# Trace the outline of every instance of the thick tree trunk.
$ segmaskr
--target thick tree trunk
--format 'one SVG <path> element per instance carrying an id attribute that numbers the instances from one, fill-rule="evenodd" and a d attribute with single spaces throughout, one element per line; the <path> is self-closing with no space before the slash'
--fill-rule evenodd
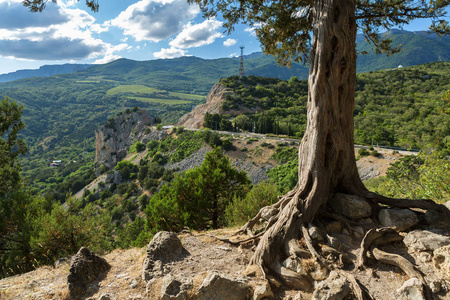
<path id="1" fill-rule="evenodd" d="M 309 68 L 309 88 L 307 122 L 307 128 L 299 148 L 299 180 L 296 187 L 280 200 L 278 217 L 276 223 L 268 229 L 260 241 L 251 262 L 261 266 L 266 273 L 277 275 L 288 285 L 295 288 L 306 289 L 310 288 L 305 279 L 282 267 L 280 262 L 290 255 L 295 254 L 297 247 L 297 241 L 301 236 L 301 228 L 304 224 L 312 222 L 320 207 L 324 206 L 336 192 L 364 195 L 366 190 L 358 174 L 354 153 L 353 136 L 353 114 L 356 79 L 356 58 L 355 43 L 356 33 L 355 0 L 322 0 L 314 2 L 314 19 L 313 40 Z"/>

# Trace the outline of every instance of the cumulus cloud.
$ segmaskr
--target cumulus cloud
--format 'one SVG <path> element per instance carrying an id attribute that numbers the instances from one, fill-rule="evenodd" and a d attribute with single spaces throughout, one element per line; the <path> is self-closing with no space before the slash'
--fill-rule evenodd
<path id="1" fill-rule="evenodd" d="M 116 55 L 105 55 L 104 57 L 93 62 L 93 64 L 105 64 L 116 60 L 122 58 L 122 56 Z"/>
<path id="2" fill-rule="evenodd" d="M 16 29 L 21 29 L 31 27 L 44 27 L 52 25 L 64 23 L 68 21 L 68 16 L 61 13 L 58 6 L 50 4 L 47 7 L 42 13 L 30 13 L 26 8 L 21 5 L 21 1 L 9 0 L 0 0 L 0 28 L 9 30 Z"/>
<path id="3" fill-rule="evenodd" d="M 175 58 L 183 56 L 185 56 L 186 52 L 185 50 L 180 49 L 173 47 L 169 48 L 165 48 L 161 49 L 161 51 L 153 53 L 154 57 L 157 58 L 164 59 Z"/>
<path id="4" fill-rule="evenodd" d="M 190 5 L 184 0 L 142 0 L 130 6 L 124 11 L 119 14 L 119 16 L 111 21 L 111 25 L 119 27 L 123 29 L 125 34 L 133 37 L 138 41 L 149 41 L 158 42 L 168 38 L 180 32 L 185 24 L 196 17 L 200 11 L 198 5 Z"/>
<path id="5" fill-rule="evenodd" d="M 255 29 L 256 28 L 247 27 L 249 28 L 245 28 L 244 31 L 249 33 L 253 36 L 256 36 Z"/>
<path id="6" fill-rule="evenodd" d="M 73 59 L 77 60 L 87 57 L 92 53 L 101 51 L 102 49 L 101 45 L 87 45 L 80 40 L 76 39 L 72 40 L 68 38 L 52 38 L 41 41 L 34 41 L 26 39 L 18 40 L 0 40 L 0 55 L 6 57 L 11 57 L 34 60 L 56 60 Z"/>
<path id="7" fill-rule="evenodd" d="M 30 13 L 27 8 L 23 7 L 20 1 L 12 0 L 0 0 L 0 56 L 19 59 L 40 60 L 78 60 L 88 58 L 93 58 L 108 54 L 110 50 L 115 48 L 111 45 L 99 39 L 93 36 L 108 29 L 103 25 L 97 24 L 95 18 L 82 10 L 68 7 L 63 4 L 57 4 L 49 3 L 46 9 L 41 13 Z"/>
<path id="8" fill-rule="evenodd" d="M 223 42 L 223 44 L 225 47 L 229 47 L 234 45 L 238 42 L 236 41 L 238 40 L 229 38 L 227 40 Z"/>
<path id="9" fill-rule="evenodd" d="M 258 22 L 253 25 L 253 27 L 248 27 L 244 29 L 244 31 L 249 33 L 253 36 L 256 36 L 256 32 L 255 31 L 256 29 L 260 29 L 263 25 L 263 23 Z"/>
<path id="10" fill-rule="evenodd" d="M 224 36 L 219 32 L 217 31 L 222 25 L 224 23 L 216 20 L 206 20 L 203 22 L 195 25 L 189 24 L 178 34 L 176 38 L 169 43 L 172 47 L 184 49 L 195 47 L 198 47 L 211 44 L 218 38 Z"/>

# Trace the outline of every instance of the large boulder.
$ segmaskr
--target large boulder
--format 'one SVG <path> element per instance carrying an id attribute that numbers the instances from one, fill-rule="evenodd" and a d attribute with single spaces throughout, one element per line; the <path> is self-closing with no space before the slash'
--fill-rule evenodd
<path id="1" fill-rule="evenodd" d="M 444 213 L 434 210 L 430 209 L 426 211 L 425 216 L 425 220 L 431 225 L 438 225 L 444 222 L 448 222 Z M 450 209 L 450 201 L 448 201 L 444 204 L 443 204 L 449 211 Z"/>
<path id="2" fill-rule="evenodd" d="M 154 277 L 163 275 L 163 265 L 169 262 L 177 261 L 182 258 L 187 251 L 183 248 L 182 244 L 175 233 L 164 231 L 162 231 L 157 233 L 147 247 L 147 254 L 143 264 L 143 268 L 142 279 L 147 282 Z"/>
<path id="3" fill-rule="evenodd" d="M 345 216 L 352 219 L 358 219 L 365 218 L 371 216 L 372 212 L 371 206 L 365 199 L 355 195 L 344 194 L 342 193 L 337 193 L 333 198 L 330 204 L 331 208 L 336 212 Z"/>
<path id="4" fill-rule="evenodd" d="M 252 288 L 244 279 L 235 277 L 230 275 L 220 273 L 216 271 L 211 271 L 207 276 L 202 283 L 196 294 L 193 298 L 195 300 L 244 300 L 252 298 Z"/>
<path id="5" fill-rule="evenodd" d="M 419 220 L 416 214 L 412 211 L 408 209 L 384 209 L 379 212 L 378 218 L 381 224 L 386 227 L 392 227 L 399 231 L 404 231 L 419 223 Z"/>
<path id="6" fill-rule="evenodd" d="M 103 272 L 107 271 L 111 267 L 105 259 L 98 256 L 87 248 L 82 246 L 78 252 L 72 259 L 68 277 L 67 278 L 69 292 L 69 296 L 74 299 L 78 299 L 82 297 L 91 282 L 98 278 Z"/>
<path id="7" fill-rule="evenodd" d="M 445 231 L 439 230 L 416 230 L 409 232 L 403 240 L 406 246 L 413 251 L 433 251 L 439 248 L 450 244 L 450 236 L 447 236 Z"/>

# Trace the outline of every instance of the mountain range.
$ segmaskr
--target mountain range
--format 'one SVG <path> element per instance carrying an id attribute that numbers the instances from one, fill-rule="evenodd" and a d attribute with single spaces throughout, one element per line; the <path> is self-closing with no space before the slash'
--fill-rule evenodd
<path id="1" fill-rule="evenodd" d="M 204 59 L 192 56 L 172 59 L 164 59 L 145 61 L 137 61 L 126 59 L 120 59 L 106 64 L 98 65 L 79 64 L 47 65 L 35 70 L 21 70 L 14 72 L 0 75 L 0 82 L 4 82 L 33 77 L 45 77 L 60 74 L 72 73 L 78 71 L 80 76 L 101 76 L 110 80 L 131 81 L 151 86 L 156 86 L 167 89 L 181 90 L 179 87 L 171 86 L 170 82 L 182 83 L 185 91 L 196 91 L 207 92 L 211 86 L 221 78 L 236 75 L 239 68 L 239 58 Z M 450 61 L 450 37 L 445 36 L 441 38 L 432 32 L 420 31 L 392 30 L 383 34 L 392 37 L 392 46 L 402 45 L 402 51 L 392 56 L 377 55 L 371 45 L 367 43 L 361 33 L 357 37 L 357 50 L 360 54 L 363 50 L 369 54 L 357 56 L 357 72 L 364 72 L 373 71 L 401 66 L 409 66 L 438 61 Z M 291 68 L 282 67 L 278 66 L 273 56 L 267 56 L 260 52 L 244 56 L 245 74 L 250 75 L 288 79 L 293 76 L 303 79 L 307 77 L 308 71 L 307 67 L 297 63 L 292 64 Z"/>

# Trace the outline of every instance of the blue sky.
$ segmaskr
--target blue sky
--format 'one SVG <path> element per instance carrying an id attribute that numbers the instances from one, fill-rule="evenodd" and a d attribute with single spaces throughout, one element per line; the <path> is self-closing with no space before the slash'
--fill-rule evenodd
<path id="1" fill-rule="evenodd" d="M 85 5 L 84 1 L 60 1 L 56 4 L 49 2 L 46 9 L 41 13 L 31 13 L 21 5 L 21 0 L 0 0 L 0 74 L 11 72 L 21 69 L 35 69 L 44 64 L 85 63 L 105 63 L 122 57 L 137 60 L 148 60 L 164 58 L 173 58 L 186 55 L 191 55 L 207 59 L 236 56 L 240 52 L 239 45 L 245 45 L 245 54 L 260 51 L 260 45 L 251 28 L 244 25 L 236 26 L 236 30 L 230 35 L 224 34 L 223 21 L 219 19 L 204 20 L 197 6 L 187 4 L 186 0 L 119 0 L 99 1 L 100 9 L 99 13 L 92 13 Z M 426 30 L 430 24 L 430 20 L 420 20 L 404 27 L 405 30 Z"/>

